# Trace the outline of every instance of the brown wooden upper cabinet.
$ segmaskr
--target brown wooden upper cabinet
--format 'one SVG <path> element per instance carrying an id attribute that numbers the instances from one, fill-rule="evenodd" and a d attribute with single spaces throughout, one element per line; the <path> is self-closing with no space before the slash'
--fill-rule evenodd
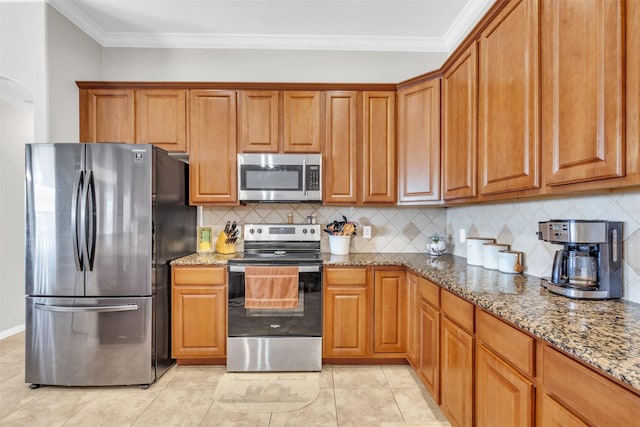
<path id="1" fill-rule="evenodd" d="M 372 92 L 364 91 L 363 96 L 363 144 L 362 148 L 363 172 L 363 195 L 362 200 L 364 204 L 395 203 L 396 197 L 396 152 L 395 129 L 396 116 L 395 99 L 395 92 Z"/>
<path id="2" fill-rule="evenodd" d="M 485 195 L 521 191 L 539 188 L 539 155 L 540 147 L 538 127 L 538 38 L 538 0 L 510 1 L 491 21 L 481 34 L 479 41 L 479 100 L 478 143 L 479 193 Z"/>
<path id="3" fill-rule="evenodd" d="M 625 172 L 624 119 L 624 58 L 623 47 L 624 29 L 623 0 L 541 1 L 542 137 L 544 174 L 545 184 L 551 186 L 624 176 Z"/>
<path id="4" fill-rule="evenodd" d="M 323 204 L 357 204 L 357 184 L 359 175 L 357 171 L 358 140 L 357 105 L 358 94 L 354 91 L 330 91 L 325 93 L 325 141 L 323 157 Z"/>
<path id="5" fill-rule="evenodd" d="M 239 111 L 240 120 L 238 146 L 239 152 L 253 152 L 320 153 L 321 143 L 321 91 L 261 91 L 245 90 L 240 92 Z"/>
<path id="6" fill-rule="evenodd" d="M 478 73 L 477 44 L 473 42 L 444 72 L 442 80 L 442 164 L 443 200 L 450 200 L 477 197 L 477 106 L 478 92 L 477 77 Z"/>
<path id="7" fill-rule="evenodd" d="M 149 89 L 147 90 L 136 90 L 136 144 L 152 144 L 171 152 L 188 152 L 188 145 L 186 133 L 187 110 L 186 105 L 186 89 Z"/>
<path id="8" fill-rule="evenodd" d="M 237 204 L 236 135 L 236 90 L 191 90 L 189 99 L 190 105 L 190 202 L 197 205 L 214 203 L 223 204 Z"/>
<path id="9" fill-rule="evenodd" d="M 134 90 L 128 89 L 85 89 L 80 91 L 80 142 L 108 142 L 135 143 L 135 105 Z"/>
<path id="10" fill-rule="evenodd" d="M 439 201 L 440 197 L 440 79 L 435 79 L 398 91 L 398 175 L 399 185 L 398 204 L 418 204 L 426 202 Z"/>

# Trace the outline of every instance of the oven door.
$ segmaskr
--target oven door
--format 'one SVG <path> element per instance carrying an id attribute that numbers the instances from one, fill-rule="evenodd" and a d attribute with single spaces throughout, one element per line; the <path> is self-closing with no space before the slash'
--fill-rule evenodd
<path id="1" fill-rule="evenodd" d="M 253 307 L 247 300 L 245 273 L 248 265 L 228 265 L 229 273 L 228 324 L 228 337 L 320 337 L 322 333 L 322 265 L 297 265 L 298 275 L 298 282 L 297 303 L 284 307 Z"/>

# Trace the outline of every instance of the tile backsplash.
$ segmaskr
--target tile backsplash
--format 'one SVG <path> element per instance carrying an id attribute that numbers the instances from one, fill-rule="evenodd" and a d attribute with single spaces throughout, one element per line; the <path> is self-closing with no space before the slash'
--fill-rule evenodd
<path id="1" fill-rule="evenodd" d="M 449 252 L 466 258 L 466 244 L 458 242 L 459 230 L 464 228 L 468 236 L 496 238 L 497 242 L 509 244 L 512 249 L 524 252 L 524 273 L 538 277 L 550 276 L 554 253 L 563 246 L 540 241 L 537 237 L 538 222 L 553 219 L 596 219 L 614 221 L 623 221 L 623 239 L 624 284 L 623 299 L 640 303 L 640 192 L 629 192 L 546 200 L 521 201 L 447 208 L 447 233 L 449 240 Z"/>
<path id="2" fill-rule="evenodd" d="M 219 233 L 228 220 L 236 220 L 239 224 L 252 223 L 286 223 L 288 213 L 293 213 L 294 223 L 305 223 L 307 215 L 316 214 L 317 224 L 325 225 L 332 220 L 342 220 L 343 215 L 358 225 L 357 234 L 351 241 L 350 252 L 424 252 L 429 236 L 436 234 L 444 236 L 446 232 L 446 209 L 441 208 L 371 207 L 342 207 L 322 206 L 318 204 L 286 204 L 257 203 L 244 206 L 224 208 L 203 208 L 201 216 L 202 225 L 214 226 L 214 233 Z M 370 225 L 372 229 L 372 239 L 362 238 L 362 225 Z M 322 233 L 321 247 L 322 251 L 329 251 L 328 234 Z M 236 250 L 243 250 L 241 241 Z"/>
<path id="3" fill-rule="evenodd" d="M 229 207 L 203 208 L 200 215 L 201 225 L 214 226 L 214 232 L 219 234 L 226 222 L 236 220 L 240 224 L 255 222 L 286 223 L 288 213 L 293 213 L 295 223 L 305 223 L 307 215 L 316 214 L 317 222 L 323 226 L 332 220 L 341 220 L 343 215 L 358 225 L 358 232 L 351 242 L 350 252 L 424 252 L 429 236 L 436 234 L 447 236 L 447 252 L 466 258 L 466 244 L 458 242 L 459 230 L 464 229 L 467 236 L 493 237 L 499 242 L 509 244 L 512 249 L 524 252 L 524 273 L 538 277 L 549 276 L 554 254 L 561 246 L 539 241 L 536 234 L 538 222 L 553 219 L 601 219 L 613 221 L 623 221 L 624 299 L 640 303 L 640 191 L 563 198 L 559 199 L 520 201 L 445 208 L 433 207 L 344 207 L 322 206 L 318 204 L 249 204 L 245 206 Z M 372 239 L 363 239 L 361 228 L 364 224 L 372 226 Z M 322 233 L 321 247 L 323 251 L 329 251 L 327 233 Z M 243 247 L 241 240 L 236 249 L 241 252 Z"/>

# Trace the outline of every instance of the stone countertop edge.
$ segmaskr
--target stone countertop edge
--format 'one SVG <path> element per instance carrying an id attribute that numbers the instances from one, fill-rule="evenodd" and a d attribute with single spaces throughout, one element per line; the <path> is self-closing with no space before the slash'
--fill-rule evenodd
<path id="1" fill-rule="evenodd" d="M 539 278 L 522 274 L 509 274 L 466 264 L 466 259 L 448 254 L 435 258 L 423 253 L 352 253 L 348 255 L 334 255 L 322 253 L 323 265 L 338 266 L 397 266 L 404 267 L 528 332 L 560 349 L 591 366 L 603 371 L 640 394 L 640 304 L 621 300 L 576 300 L 550 293 L 541 287 Z M 224 255 L 214 253 L 210 254 L 194 254 L 171 261 L 172 265 L 188 266 L 225 265 L 229 259 L 242 258 L 242 254 Z"/>

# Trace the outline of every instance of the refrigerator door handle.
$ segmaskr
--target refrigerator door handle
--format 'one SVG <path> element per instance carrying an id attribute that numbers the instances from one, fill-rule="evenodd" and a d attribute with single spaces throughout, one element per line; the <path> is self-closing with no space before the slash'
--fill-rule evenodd
<path id="1" fill-rule="evenodd" d="M 81 189 L 84 183 L 84 171 L 78 170 L 75 175 L 73 187 L 71 214 L 71 220 L 72 238 L 74 258 L 76 269 L 78 271 L 83 271 L 84 267 L 84 258 L 81 250 L 83 245 L 82 239 L 83 233 L 79 232 L 79 226 L 83 224 L 83 217 L 80 213 L 80 222 L 78 221 L 79 203 L 81 195 Z"/>
<path id="2" fill-rule="evenodd" d="M 95 259 L 96 239 L 96 229 L 97 225 L 96 220 L 96 203 L 95 184 L 93 171 L 87 171 L 88 177 L 86 181 L 83 194 L 84 204 L 84 209 L 85 217 L 83 222 L 85 227 L 84 247 L 84 251 L 87 262 L 88 271 L 93 271 L 93 267 Z"/>
<path id="3" fill-rule="evenodd" d="M 72 313 L 85 312 L 113 312 L 136 311 L 140 308 L 137 304 L 116 305 L 108 306 L 94 306 L 72 305 L 49 305 L 38 303 L 33 305 L 35 309 L 43 311 Z"/>

